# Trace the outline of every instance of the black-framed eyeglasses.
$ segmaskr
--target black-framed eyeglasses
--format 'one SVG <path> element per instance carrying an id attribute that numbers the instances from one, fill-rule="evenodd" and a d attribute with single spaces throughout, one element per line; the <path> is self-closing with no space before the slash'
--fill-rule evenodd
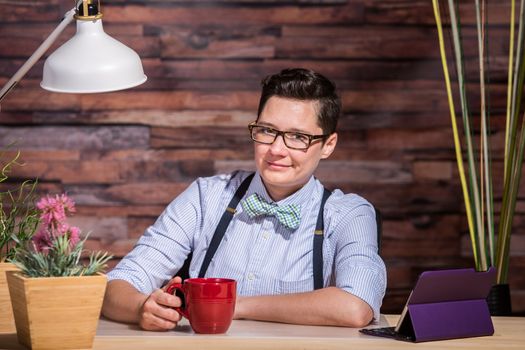
<path id="1" fill-rule="evenodd" d="M 307 150 L 314 141 L 327 138 L 330 135 L 312 135 L 299 132 L 287 131 L 281 131 L 270 127 L 258 125 L 252 122 L 248 127 L 250 131 L 251 139 L 256 142 L 264 144 L 272 144 L 278 136 L 282 136 L 285 144 L 288 148 L 298 150 Z"/>

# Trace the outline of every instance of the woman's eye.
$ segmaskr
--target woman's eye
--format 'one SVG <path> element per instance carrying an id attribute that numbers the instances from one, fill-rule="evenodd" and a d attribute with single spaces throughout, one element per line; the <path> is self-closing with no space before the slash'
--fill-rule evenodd
<path id="1" fill-rule="evenodd" d="M 262 128 L 261 131 L 261 133 L 266 134 L 272 135 L 275 134 L 274 130 L 270 128 Z"/>
<path id="2" fill-rule="evenodd" d="M 291 133 L 293 134 L 289 134 L 290 139 L 295 140 L 304 141 L 308 139 L 305 135 L 297 133 Z"/>

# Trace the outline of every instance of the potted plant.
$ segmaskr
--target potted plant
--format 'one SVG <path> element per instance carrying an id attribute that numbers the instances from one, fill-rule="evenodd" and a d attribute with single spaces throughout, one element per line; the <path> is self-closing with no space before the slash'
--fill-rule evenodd
<path id="1" fill-rule="evenodd" d="M 16 249 L 24 245 L 32 237 L 36 230 L 39 221 L 37 211 L 34 205 L 34 193 L 37 181 L 28 180 L 12 189 L 0 190 L 0 333 L 15 333 L 15 326 L 6 278 L 6 272 L 16 270 L 16 266 L 6 261 L 14 256 Z M 8 158 L 5 151 L 0 152 L 0 184 L 8 180 L 8 174 L 14 166 L 18 166 L 23 165 L 19 162 L 20 156 L 20 150 L 11 158 Z M 4 164 L 4 158 L 8 159 Z"/>
<path id="2" fill-rule="evenodd" d="M 19 268 L 21 272 L 8 272 L 7 277 L 19 343 L 34 349 L 65 349 L 92 348 L 106 286 L 106 276 L 101 273 L 106 266 L 106 262 L 112 257 L 106 253 L 92 252 L 86 264 L 82 263 L 81 257 L 84 243 L 87 238 L 80 240 L 80 228 L 68 225 L 66 217 L 75 212 L 74 202 L 66 195 L 45 196 L 36 204 L 40 214 L 41 226 L 30 243 L 17 250 L 11 261 Z"/>
<path id="3" fill-rule="evenodd" d="M 525 72 L 524 50 L 525 46 L 525 0 L 521 1 L 520 21 L 517 38 L 515 34 L 515 0 L 511 0 L 509 13 L 510 37 L 508 63 L 507 100 L 503 162 L 503 187 L 500 192 L 493 191 L 492 174 L 493 167 L 498 165 L 497 156 L 492 156 L 489 138 L 490 133 L 488 77 L 489 71 L 487 67 L 488 58 L 487 41 L 486 1 L 476 0 L 472 5 L 476 15 L 478 48 L 480 112 L 479 140 L 478 155 L 476 153 L 472 124 L 474 119 L 467 98 L 468 92 L 465 74 L 465 60 L 463 54 L 460 16 L 457 3 L 452 0 L 448 0 L 447 10 L 449 14 L 456 73 L 458 81 L 458 90 L 464 136 L 461 140 L 456 120 L 456 112 L 450 80 L 439 4 L 438 0 L 432 0 L 437 27 L 440 50 L 452 123 L 457 164 L 462 188 L 474 261 L 477 270 L 486 270 L 493 265 L 497 271 L 497 281 L 488 298 L 489 306 L 493 315 L 507 315 L 511 313 L 510 292 L 508 284 L 509 252 L 511 233 L 522 169 L 525 144 L 525 118 L 521 116 L 521 123 L 518 124 Z M 466 171 L 464 167 L 462 141 L 466 151 Z"/>

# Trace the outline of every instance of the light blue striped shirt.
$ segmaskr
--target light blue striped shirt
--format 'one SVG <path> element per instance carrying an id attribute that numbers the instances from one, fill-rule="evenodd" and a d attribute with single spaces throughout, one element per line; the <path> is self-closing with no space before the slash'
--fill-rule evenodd
<path id="1" fill-rule="evenodd" d="M 306 185 L 298 191 L 276 204 L 301 204 L 301 222 L 299 228 L 293 231 L 281 225 L 274 216 L 261 216 L 251 219 L 244 211 L 240 204 L 206 273 L 206 277 L 220 277 L 236 279 L 238 283 L 238 294 L 243 296 L 268 295 L 313 291 L 313 266 L 312 261 L 313 237 L 324 186 L 312 176 Z M 249 172 L 239 171 L 231 174 L 196 179 L 183 193 L 170 203 L 154 224 L 147 229 L 134 248 L 108 275 L 108 280 L 121 279 L 130 283 L 143 293 L 148 294 L 171 279 L 180 268 L 189 253 L 193 250 L 193 258 L 190 268 L 190 277 L 197 277 L 207 249 L 220 219 L 237 188 Z M 339 190 L 335 190 L 326 202 L 324 213 L 323 273 L 325 286 L 336 286 L 362 299 L 373 308 L 375 320 L 379 319 L 379 311 L 386 288 L 386 271 L 384 263 L 377 253 L 377 227 L 373 206 L 361 197 L 354 194 L 344 194 Z M 273 202 L 269 196 L 258 173 L 256 173 L 244 197 L 257 193 L 269 202 Z"/>

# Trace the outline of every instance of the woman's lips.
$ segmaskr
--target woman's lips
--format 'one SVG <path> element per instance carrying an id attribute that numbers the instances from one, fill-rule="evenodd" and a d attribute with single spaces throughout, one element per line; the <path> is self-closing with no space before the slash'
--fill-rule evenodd
<path id="1" fill-rule="evenodd" d="M 288 168 L 289 166 L 290 165 L 281 164 L 268 161 L 267 160 L 267 164 L 271 167 L 274 168 L 285 169 L 283 168 Z"/>

